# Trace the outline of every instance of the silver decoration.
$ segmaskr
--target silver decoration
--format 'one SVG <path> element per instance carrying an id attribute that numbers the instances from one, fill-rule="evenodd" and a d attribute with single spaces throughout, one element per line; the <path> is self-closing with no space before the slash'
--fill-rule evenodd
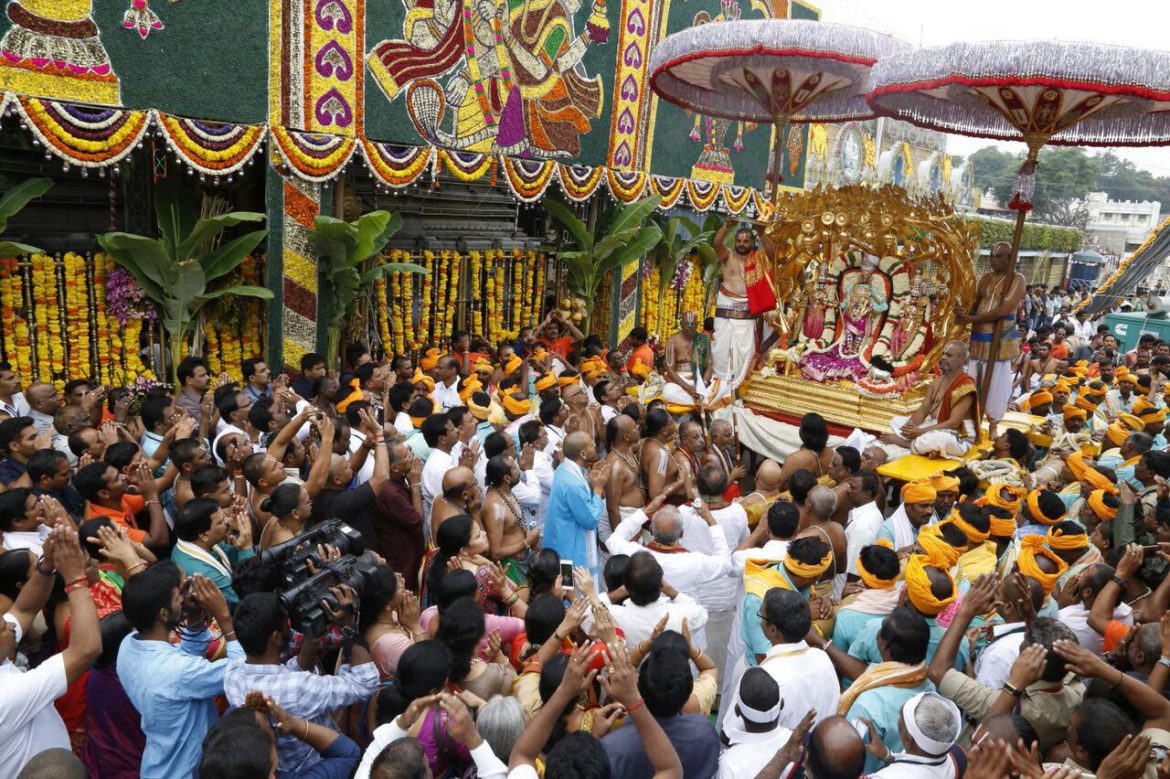
<path id="1" fill-rule="evenodd" d="M 1159 145 L 1170 141 L 1170 52 L 1099 44 L 1049 41 L 994 41 L 953 44 L 895 54 L 878 62 L 870 72 L 870 105 L 879 113 L 936 130 L 1004 140 L 1021 141 L 1022 131 L 1008 120 L 976 89 L 993 90 L 999 85 L 1015 88 L 1031 106 L 1034 88 L 1049 86 L 1065 92 L 1061 112 L 1095 91 L 1106 96 L 1099 109 L 1047 139 L 1048 143 L 1068 145 Z"/>
<path id="2" fill-rule="evenodd" d="M 786 118 L 795 121 L 831 122 L 870 118 L 875 114 L 865 101 L 866 76 L 877 59 L 908 49 L 908 45 L 888 36 L 861 28 L 803 20 L 770 19 L 733 21 L 695 26 L 670 35 L 654 47 L 649 66 L 651 88 L 667 101 L 705 115 L 771 124 L 776 118 L 745 89 L 743 71 L 750 68 L 765 86 L 770 83 L 772 70 L 791 70 L 795 87 L 809 75 L 821 72 L 832 85 L 794 115 Z"/>

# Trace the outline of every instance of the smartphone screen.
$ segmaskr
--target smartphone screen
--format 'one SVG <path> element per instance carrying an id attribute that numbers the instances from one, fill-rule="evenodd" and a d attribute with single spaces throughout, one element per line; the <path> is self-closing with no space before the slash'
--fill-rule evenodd
<path id="1" fill-rule="evenodd" d="M 560 569 L 562 584 L 563 588 L 573 588 L 574 584 L 573 560 L 562 560 L 560 564 Z"/>

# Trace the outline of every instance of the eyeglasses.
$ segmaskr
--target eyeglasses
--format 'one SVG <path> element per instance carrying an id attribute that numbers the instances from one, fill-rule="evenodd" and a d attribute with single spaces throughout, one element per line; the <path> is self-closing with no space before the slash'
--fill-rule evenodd
<path id="1" fill-rule="evenodd" d="M 765 624 L 772 624 L 766 616 L 762 611 L 757 613 L 757 617 Z"/>

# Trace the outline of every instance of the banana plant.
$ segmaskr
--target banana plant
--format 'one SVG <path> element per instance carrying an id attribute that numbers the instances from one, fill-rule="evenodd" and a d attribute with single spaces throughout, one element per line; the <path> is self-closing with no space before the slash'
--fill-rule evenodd
<path id="1" fill-rule="evenodd" d="M 543 204 L 548 214 L 570 234 L 574 246 L 556 250 L 556 259 L 564 263 L 569 272 L 569 290 L 585 302 L 586 313 L 583 332 L 589 334 L 598 288 L 606 273 L 644 256 L 662 239 L 662 230 L 654 222 L 644 223 L 661 202 L 661 197 L 653 196 L 613 208 L 598 221 L 604 223 L 594 236 L 583 222 L 565 205 L 550 199 Z"/>
<path id="2" fill-rule="evenodd" d="M 327 216 L 318 216 L 311 232 L 314 248 L 318 255 L 322 270 L 329 282 L 330 300 L 326 354 L 327 365 L 337 366 L 340 336 L 344 322 L 355 313 L 361 293 L 375 281 L 390 272 L 429 274 L 427 269 L 415 263 L 385 263 L 364 267 L 367 261 L 381 253 L 392 236 L 401 229 L 402 219 L 400 214 L 380 210 L 367 213 L 350 222 Z"/>
<path id="3" fill-rule="evenodd" d="M 159 239 L 123 232 L 108 232 L 96 238 L 113 261 L 131 273 L 160 313 L 160 320 L 167 337 L 172 381 L 177 364 L 187 355 L 189 341 L 201 310 L 210 302 L 225 295 L 272 299 L 273 293 L 267 288 L 251 285 L 215 283 L 234 271 L 268 234 L 266 228 L 247 233 L 221 244 L 217 240 L 225 229 L 247 223 L 263 222 L 265 214 L 253 212 L 232 212 L 201 220 L 194 203 L 174 186 L 161 186 L 156 190 L 155 209 L 160 235 Z"/>
<path id="4" fill-rule="evenodd" d="M 40 177 L 27 180 L 7 191 L 0 199 L 0 235 L 6 229 L 8 220 L 18 213 L 31 201 L 45 194 L 53 185 L 53 181 L 46 177 Z M 0 257 L 11 257 L 36 253 L 42 250 L 26 244 L 0 240 Z"/>
<path id="5" fill-rule="evenodd" d="M 724 219 L 722 215 L 715 213 L 710 213 L 705 218 L 702 226 L 704 233 L 710 232 L 711 236 L 708 241 L 711 252 L 700 251 L 699 256 L 702 261 L 701 270 L 704 293 L 703 311 L 708 311 L 712 306 L 722 278 L 722 266 L 718 260 L 718 255 L 715 249 L 714 237 L 723 223 Z"/>
<path id="6" fill-rule="evenodd" d="M 713 263 L 718 268 L 717 256 L 711 242 L 715 231 L 704 229 L 691 219 L 684 217 L 657 217 L 652 220 L 660 229 L 662 237 L 658 243 L 652 250 L 650 256 L 659 270 L 659 289 L 655 291 L 658 296 L 659 307 L 681 264 L 696 255 L 698 259 L 696 271 Z"/>

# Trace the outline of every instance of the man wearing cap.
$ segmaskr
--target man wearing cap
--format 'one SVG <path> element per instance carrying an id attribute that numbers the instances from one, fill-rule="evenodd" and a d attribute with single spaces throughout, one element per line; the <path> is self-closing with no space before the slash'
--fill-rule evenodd
<path id="1" fill-rule="evenodd" d="M 755 776 L 786 743 L 792 731 L 780 724 L 782 705 L 779 686 L 763 668 L 748 668 L 741 681 L 734 713 L 743 723 L 734 736 L 729 735 L 728 748 L 720 754 L 717 779 L 743 779 Z"/>
<path id="2" fill-rule="evenodd" d="M 886 779 L 957 779 L 965 771 L 966 759 L 955 745 L 962 727 L 962 716 L 954 703 L 934 692 L 922 692 L 913 697 L 903 706 L 899 721 L 899 731 L 902 736 L 903 751 L 888 755 L 891 764 L 872 775 Z"/>
<path id="3" fill-rule="evenodd" d="M 878 534 L 878 540 L 884 539 L 891 543 L 894 550 L 900 553 L 914 545 L 920 527 L 929 523 L 934 515 L 934 504 L 937 497 L 937 491 L 929 480 L 921 479 L 904 484 L 901 491 L 902 503 L 885 522 Z"/>
<path id="4" fill-rule="evenodd" d="M 882 442 L 908 448 L 916 455 L 960 458 L 967 453 L 975 439 L 978 420 L 977 384 L 964 370 L 969 355 L 967 346 L 957 340 L 947 344 L 939 360 L 941 375 L 932 382 L 918 408 L 908 417 L 892 417 L 890 423 L 891 430 L 882 436 Z"/>

